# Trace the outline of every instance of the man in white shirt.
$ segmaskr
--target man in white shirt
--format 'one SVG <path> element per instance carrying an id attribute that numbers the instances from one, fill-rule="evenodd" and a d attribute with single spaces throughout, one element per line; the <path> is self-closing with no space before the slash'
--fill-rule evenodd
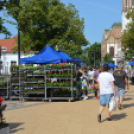
<path id="1" fill-rule="evenodd" d="M 99 75 L 98 79 L 97 79 L 99 83 L 100 93 L 100 112 L 98 116 L 98 122 L 101 122 L 101 114 L 103 111 L 106 105 L 108 105 L 109 108 L 109 105 L 111 98 L 113 95 L 115 96 L 114 80 L 114 79 L 113 75 L 108 72 L 109 67 L 108 64 L 105 64 L 103 68 L 103 72 Z M 113 120 L 109 117 L 111 116 L 111 113 L 108 108 L 108 116 L 107 120 L 109 121 Z"/>

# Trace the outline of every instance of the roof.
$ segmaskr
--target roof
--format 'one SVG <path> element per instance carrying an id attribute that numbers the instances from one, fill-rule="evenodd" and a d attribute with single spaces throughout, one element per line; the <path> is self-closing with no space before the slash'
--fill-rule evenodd
<path id="1" fill-rule="evenodd" d="M 7 49 L 6 52 L 13 52 L 12 49 L 14 46 L 17 46 L 16 42 L 15 44 L 15 40 L 18 36 L 19 35 L 15 35 L 15 36 L 9 39 L 0 39 L 0 45 L 1 47 L 5 47 Z"/>
<path id="2" fill-rule="evenodd" d="M 122 23 L 118 22 L 117 22 L 113 24 L 112 27 L 112 28 L 115 27 L 122 27 Z"/>

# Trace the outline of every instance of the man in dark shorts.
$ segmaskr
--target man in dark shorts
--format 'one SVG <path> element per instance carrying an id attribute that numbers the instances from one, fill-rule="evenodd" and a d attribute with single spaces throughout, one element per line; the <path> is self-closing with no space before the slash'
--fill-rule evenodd
<path id="1" fill-rule="evenodd" d="M 122 104 L 125 93 L 125 87 L 127 84 L 127 90 L 129 90 L 129 86 L 126 72 L 123 70 L 124 62 L 122 59 L 119 59 L 117 63 L 118 65 L 118 69 L 116 71 L 115 70 L 113 74 L 115 81 L 114 82 L 115 86 L 116 96 L 119 98 L 118 103 L 118 107 L 121 111 L 121 104 Z"/>

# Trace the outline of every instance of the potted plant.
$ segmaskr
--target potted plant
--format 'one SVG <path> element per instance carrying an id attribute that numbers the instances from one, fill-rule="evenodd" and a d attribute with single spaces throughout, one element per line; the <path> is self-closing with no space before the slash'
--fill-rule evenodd
<path id="1" fill-rule="evenodd" d="M 71 64 L 65 64 L 64 67 L 64 69 L 71 69 Z"/>
<path id="2" fill-rule="evenodd" d="M 63 65 L 58 64 L 57 67 L 57 69 L 63 69 Z"/>
<path id="3" fill-rule="evenodd" d="M 51 70 L 51 66 L 50 65 L 46 65 L 45 68 L 45 69 L 50 70 Z"/>
<path id="4" fill-rule="evenodd" d="M 51 69 L 57 69 L 57 64 L 53 64 L 55 65 L 51 65 Z"/>

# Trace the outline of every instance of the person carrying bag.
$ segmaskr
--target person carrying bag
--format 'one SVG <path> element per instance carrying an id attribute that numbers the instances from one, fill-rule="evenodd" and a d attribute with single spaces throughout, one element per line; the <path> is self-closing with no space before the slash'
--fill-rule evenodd
<path id="1" fill-rule="evenodd" d="M 94 90 L 95 98 L 98 99 L 98 95 L 97 94 L 99 87 L 97 79 L 98 79 L 101 69 L 101 66 L 99 66 L 95 69 L 98 69 L 94 72 L 93 77 Z"/>

